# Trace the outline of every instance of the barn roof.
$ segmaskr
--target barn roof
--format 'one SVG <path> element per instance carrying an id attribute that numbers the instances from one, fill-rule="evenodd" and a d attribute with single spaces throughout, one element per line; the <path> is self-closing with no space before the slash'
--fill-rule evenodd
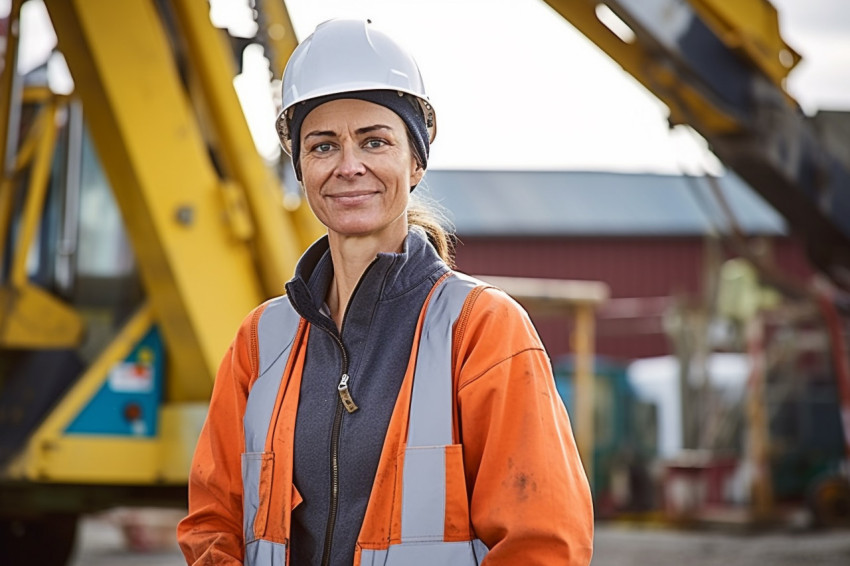
<path id="1" fill-rule="evenodd" d="M 425 178 L 426 193 L 446 207 L 459 235 L 478 236 L 513 235 L 536 236 L 580 235 L 587 236 L 662 236 L 703 235 L 711 232 L 714 227 L 723 232 L 729 232 L 729 222 L 706 179 L 671 175 L 570 171 L 429 170 Z M 746 234 L 778 235 L 787 233 L 786 223 L 778 213 L 737 176 L 729 173 L 717 180 L 738 224 Z"/>

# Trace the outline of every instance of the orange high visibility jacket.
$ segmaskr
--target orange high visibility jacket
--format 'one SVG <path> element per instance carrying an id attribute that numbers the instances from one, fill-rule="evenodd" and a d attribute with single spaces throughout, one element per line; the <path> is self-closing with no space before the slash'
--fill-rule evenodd
<path id="1" fill-rule="evenodd" d="M 589 564 L 592 552 L 593 516 L 590 493 L 563 405 L 554 387 L 549 361 L 525 312 L 503 293 L 479 284 L 469 292 L 451 333 L 452 445 L 445 447 L 444 509 L 441 542 L 481 541 L 489 549 L 481 564 L 488 566 L 515 564 Z M 178 539 L 189 564 L 241 564 L 247 558 L 243 524 L 248 524 L 247 540 L 262 539 L 283 550 L 271 563 L 284 564 L 292 510 L 302 501 L 292 479 L 292 446 L 301 372 L 310 328 L 302 319 L 294 336 L 277 396 L 266 396 L 266 403 L 274 402 L 263 451 L 241 456 L 246 447 L 243 425 L 249 394 L 260 373 L 258 322 L 271 302 L 259 307 L 244 321 L 220 369 L 212 399 L 210 416 L 199 440 L 190 477 L 190 513 L 178 527 Z M 410 362 L 391 419 L 355 553 L 355 565 L 371 563 L 391 546 L 403 543 L 403 474 L 417 351 L 429 300 L 422 310 Z M 248 523 L 243 521 L 243 465 L 256 470 L 257 503 L 244 510 Z"/>

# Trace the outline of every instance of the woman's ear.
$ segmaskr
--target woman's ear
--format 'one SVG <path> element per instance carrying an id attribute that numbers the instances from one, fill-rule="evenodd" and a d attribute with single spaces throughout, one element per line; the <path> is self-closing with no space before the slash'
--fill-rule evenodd
<path id="1" fill-rule="evenodd" d="M 410 180 L 411 182 L 411 186 L 417 185 L 422 179 L 424 177 L 425 171 L 417 161 L 414 161 L 414 169 L 411 174 Z"/>

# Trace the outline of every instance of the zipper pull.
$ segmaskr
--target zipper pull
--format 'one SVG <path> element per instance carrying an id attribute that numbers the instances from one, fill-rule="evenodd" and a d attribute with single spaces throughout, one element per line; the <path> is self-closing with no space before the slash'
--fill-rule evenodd
<path id="1" fill-rule="evenodd" d="M 348 385 L 348 381 L 350 377 L 348 374 L 343 374 L 340 382 L 338 386 L 338 390 L 340 398 L 346 410 L 350 413 L 355 412 L 358 408 L 353 399 L 349 391 Z"/>

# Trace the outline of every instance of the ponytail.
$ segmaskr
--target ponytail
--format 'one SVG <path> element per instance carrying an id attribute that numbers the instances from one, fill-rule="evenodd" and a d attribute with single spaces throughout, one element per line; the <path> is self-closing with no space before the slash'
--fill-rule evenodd
<path id="1" fill-rule="evenodd" d="M 452 225 L 443 208 L 437 202 L 422 194 L 423 187 L 421 182 L 416 191 L 411 196 L 407 212 L 408 225 L 419 229 L 424 232 L 430 242 L 436 250 L 439 256 L 449 267 L 454 268 L 454 247 L 455 238 Z"/>

